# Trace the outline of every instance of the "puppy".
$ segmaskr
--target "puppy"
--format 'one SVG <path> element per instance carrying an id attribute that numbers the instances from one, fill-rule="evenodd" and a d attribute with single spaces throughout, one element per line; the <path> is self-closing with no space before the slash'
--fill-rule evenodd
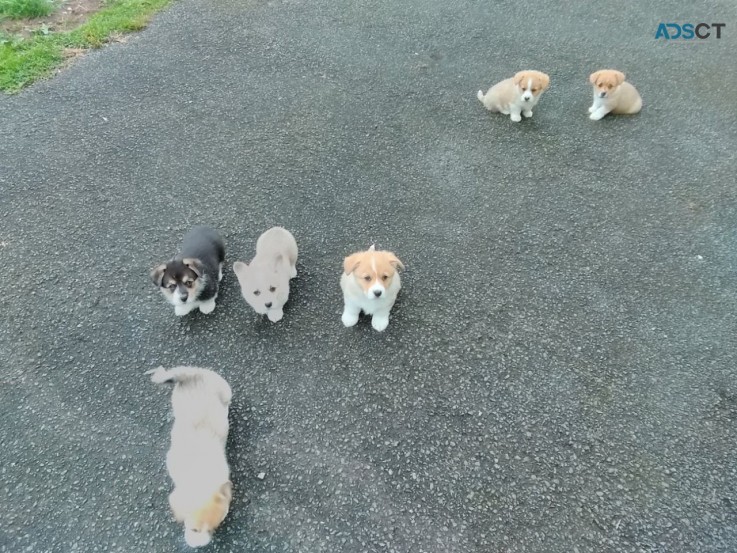
<path id="1" fill-rule="evenodd" d="M 233 268 L 241 287 L 242 295 L 248 304 L 259 314 L 266 314 L 270 321 L 277 322 L 283 318 L 283 307 L 288 299 L 290 288 L 290 279 L 297 276 L 296 263 L 298 255 L 298 247 L 293 235 L 288 231 L 280 227 L 273 227 L 262 234 L 256 242 L 256 255 L 249 265 L 239 261 L 234 263 Z"/>
<path id="2" fill-rule="evenodd" d="M 232 494 L 232 487 L 225 449 L 228 431 L 228 410 L 232 394 L 229 384 L 215 372 L 197 367 L 181 366 L 167 370 L 163 366 L 147 372 L 154 383 L 175 382 L 171 398 L 174 421 L 171 433 L 171 445 L 166 458 L 167 469 L 175 486 L 168 499 L 175 519 L 184 524 L 186 543 L 192 547 L 199 547 L 209 544 L 213 532 L 222 522 L 228 513 Z"/>
<path id="3" fill-rule="evenodd" d="M 375 330 L 382 331 L 389 325 L 389 314 L 401 287 L 401 281 L 397 268 L 404 269 L 404 265 L 392 252 L 384 251 L 375 251 L 373 244 L 367 251 L 354 253 L 344 259 L 344 272 L 341 277 L 340 283 L 344 296 L 344 310 L 342 316 L 342 322 L 347 328 L 356 324 L 361 311 L 372 316 L 372 325 Z"/>
<path id="4" fill-rule="evenodd" d="M 151 271 L 151 278 L 155 285 L 159 287 L 165 298 L 174 306 L 175 314 L 182 317 L 197 307 L 203 314 L 210 314 L 215 308 L 215 302 L 218 292 L 218 284 L 222 277 L 222 266 L 225 255 L 224 242 L 216 230 L 203 226 L 196 226 L 184 236 L 180 253 L 167 263 L 158 266 Z"/>
<path id="5" fill-rule="evenodd" d="M 618 114 L 635 114 L 641 110 L 642 102 L 640 95 L 633 85 L 625 81 L 625 75 L 618 70 L 598 70 L 591 74 L 589 79 L 593 87 L 593 105 L 589 108 L 590 120 L 600 120 L 609 113 Z"/>
<path id="6" fill-rule="evenodd" d="M 541 95 L 549 86 L 550 80 L 547 74 L 532 70 L 526 70 L 516 73 L 514 77 L 501 81 L 490 88 L 485 95 L 482 90 L 478 90 L 477 97 L 489 111 L 510 115 L 512 122 L 521 122 L 521 114 L 528 118 L 533 116 L 532 110 L 539 100 Z"/>

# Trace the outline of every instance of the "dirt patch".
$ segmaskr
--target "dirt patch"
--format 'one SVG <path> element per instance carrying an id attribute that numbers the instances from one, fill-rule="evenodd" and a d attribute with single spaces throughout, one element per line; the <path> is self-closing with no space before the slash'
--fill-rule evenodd
<path id="1" fill-rule="evenodd" d="M 58 8 L 48 16 L 30 19 L 0 21 L 0 31 L 19 36 L 26 37 L 39 32 L 49 32 L 68 31 L 84 23 L 91 15 L 102 7 L 104 0 L 63 0 Z"/>

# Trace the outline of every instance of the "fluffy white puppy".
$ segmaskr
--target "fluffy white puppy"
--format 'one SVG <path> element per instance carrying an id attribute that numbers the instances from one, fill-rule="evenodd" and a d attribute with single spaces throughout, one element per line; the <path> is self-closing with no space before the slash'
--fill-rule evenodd
<path id="1" fill-rule="evenodd" d="M 228 411 L 232 394 L 229 384 L 220 376 L 211 370 L 186 366 L 180 366 L 167 370 L 163 366 L 149 372 L 154 383 L 175 382 L 171 398 L 174 421 L 171 433 L 171 442 L 166 461 L 168 471 L 175 487 L 168 498 L 175 520 L 184 524 L 186 543 L 194 548 L 209 544 L 213 532 L 222 522 L 228 513 L 232 494 L 232 487 L 225 449 L 229 426 Z"/>

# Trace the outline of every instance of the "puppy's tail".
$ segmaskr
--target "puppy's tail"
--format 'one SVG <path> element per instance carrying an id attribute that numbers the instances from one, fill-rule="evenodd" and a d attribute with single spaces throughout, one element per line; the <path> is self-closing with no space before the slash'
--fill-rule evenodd
<path id="1" fill-rule="evenodd" d="M 232 396 L 232 391 L 226 380 L 212 370 L 203 368 L 188 366 L 177 366 L 168 370 L 161 366 L 155 369 L 149 370 L 145 374 L 151 374 L 151 379 L 154 383 L 161 384 L 168 382 L 173 382 L 179 386 L 203 386 L 217 394 L 224 406 L 229 406 Z"/>
<path id="2" fill-rule="evenodd" d="M 477 94 L 477 97 L 483 104 L 484 100 L 484 94 L 482 90 L 479 90 Z"/>
<path id="3" fill-rule="evenodd" d="M 203 377 L 203 370 L 196 367 L 181 366 L 170 369 L 166 369 L 162 366 L 160 366 L 156 369 L 150 370 L 144 374 L 150 374 L 152 382 L 159 384 L 162 384 L 168 382 L 184 382 Z"/>

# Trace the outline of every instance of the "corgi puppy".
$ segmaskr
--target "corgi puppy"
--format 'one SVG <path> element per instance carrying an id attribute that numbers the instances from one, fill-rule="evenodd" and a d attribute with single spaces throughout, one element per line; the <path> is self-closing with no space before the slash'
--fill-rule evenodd
<path id="1" fill-rule="evenodd" d="M 181 366 L 167 370 L 163 366 L 147 372 L 155 383 L 175 382 L 171 398 L 174 421 L 171 433 L 171 443 L 166 460 L 167 468 L 174 486 L 169 498 L 170 507 L 175 519 L 184 524 L 186 543 L 192 547 L 199 547 L 209 544 L 213 532 L 222 522 L 228 513 L 232 495 L 232 487 L 225 449 L 229 426 L 228 411 L 232 395 L 231 389 L 227 382 L 214 371 L 195 367 Z"/>
<path id="2" fill-rule="evenodd" d="M 216 230 L 203 226 L 196 226 L 184 236 L 180 253 L 167 263 L 159 265 L 151 271 L 151 280 L 161 291 L 164 296 L 174 307 L 176 316 L 184 316 L 197 307 L 203 314 L 210 314 L 215 308 L 215 301 L 217 297 L 219 282 L 222 278 L 222 267 L 225 255 L 224 241 Z"/>
<path id="3" fill-rule="evenodd" d="M 606 69 L 593 72 L 588 79 L 593 86 L 593 105 L 589 108 L 590 120 L 600 120 L 609 113 L 618 114 L 636 114 L 641 110 L 642 102 L 640 95 L 633 85 L 625 81 L 625 74 L 619 71 Z"/>
<path id="4" fill-rule="evenodd" d="M 251 307 L 259 314 L 266 314 L 270 321 L 277 322 L 283 318 L 283 308 L 287 301 L 290 291 L 290 279 L 295 278 L 297 274 L 296 264 L 298 256 L 298 247 L 294 236 L 288 231 L 281 227 L 272 227 L 259 237 L 256 244 L 256 255 L 249 264 L 239 261 L 234 262 L 233 269 L 240 284 L 242 296 Z"/>
<path id="5" fill-rule="evenodd" d="M 401 287 L 401 281 L 397 268 L 404 269 L 404 266 L 394 253 L 386 251 L 376 251 L 373 245 L 366 251 L 354 253 L 344 259 L 344 271 L 341 277 L 340 283 L 344 296 L 344 310 L 342 316 L 342 322 L 347 327 L 354 326 L 357 322 L 361 311 L 372 316 L 372 327 L 381 333 L 389 324 L 389 314 Z"/>
<path id="6" fill-rule="evenodd" d="M 512 122 L 521 122 L 521 115 L 528 118 L 533 116 L 532 110 L 538 102 L 543 92 L 549 87 L 550 79 L 547 74 L 532 70 L 526 70 L 516 73 L 514 77 L 502 81 L 492 86 L 485 95 L 482 90 L 478 90 L 477 97 L 489 111 L 510 115 Z"/>

